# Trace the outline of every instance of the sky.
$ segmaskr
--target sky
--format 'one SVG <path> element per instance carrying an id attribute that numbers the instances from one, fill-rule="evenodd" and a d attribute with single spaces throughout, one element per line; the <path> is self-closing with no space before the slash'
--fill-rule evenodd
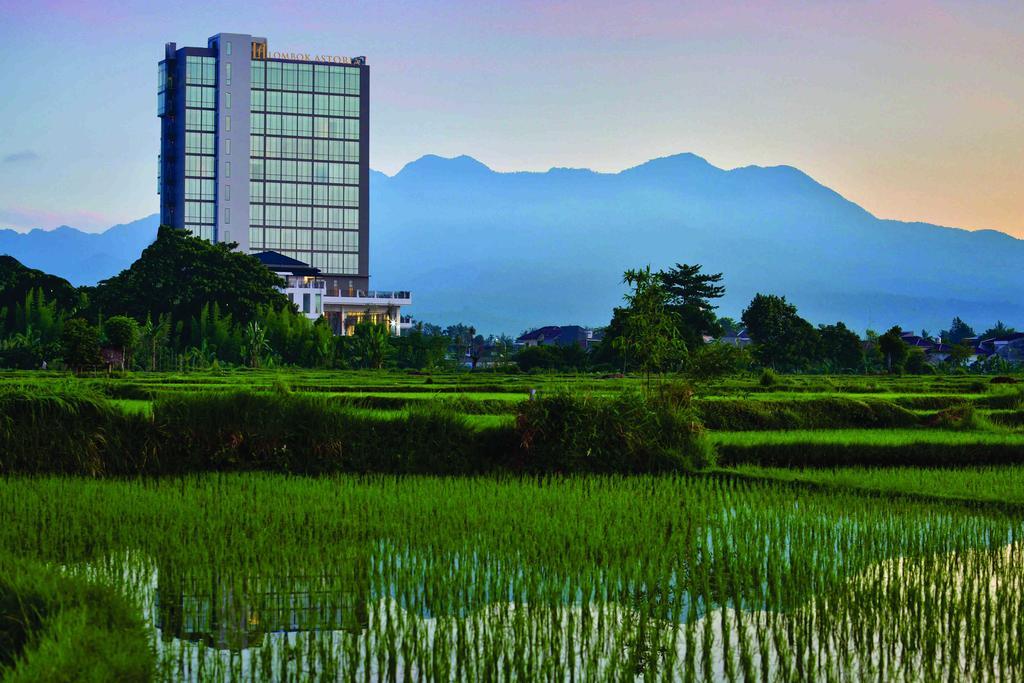
<path id="1" fill-rule="evenodd" d="M 1024 4 L 1019 0 L 964 1 L 894 0 L 887 1 L 783 0 L 777 2 L 550 0 L 421 2 L 309 0 L 294 3 L 29 0 L 0 2 L 0 227 L 49 228 L 64 224 L 95 231 L 157 212 L 156 176 L 160 129 L 156 113 L 156 72 L 165 42 L 201 46 L 218 31 L 266 36 L 271 50 L 366 56 L 371 68 L 371 167 L 392 174 L 423 154 L 470 155 L 499 171 L 578 167 L 613 172 L 665 155 L 692 151 L 719 167 L 792 164 L 882 218 L 923 221 L 970 229 L 993 228 L 1024 237 Z"/>

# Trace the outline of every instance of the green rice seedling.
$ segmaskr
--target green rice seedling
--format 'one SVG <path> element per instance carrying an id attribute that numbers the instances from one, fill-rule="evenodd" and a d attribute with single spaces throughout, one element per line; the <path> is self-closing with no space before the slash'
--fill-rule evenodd
<path id="1" fill-rule="evenodd" d="M 155 646 L 159 677 L 170 680 L 273 680 L 327 677 L 355 680 L 587 679 L 888 680 L 1018 678 L 1024 665 L 1019 616 L 1024 612 L 1024 568 L 1020 518 L 896 498 L 881 500 L 841 490 L 815 492 L 773 483 L 675 476 L 541 478 L 299 477 L 248 473 L 154 480 L 99 481 L 63 478 L 5 479 L 0 484 L 0 548 L 74 577 L 107 583 L 136 605 Z"/>
<path id="2" fill-rule="evenodd" d="M 718 432 L 711 435 L 719 454 L 719 462 L 725 465 L 752 464 L 780 467 L 906 466 L 941 467 L 1024 464 L 1024 434 L 936 430 L 877 430 L 802 430 L 771 432 Z"/>

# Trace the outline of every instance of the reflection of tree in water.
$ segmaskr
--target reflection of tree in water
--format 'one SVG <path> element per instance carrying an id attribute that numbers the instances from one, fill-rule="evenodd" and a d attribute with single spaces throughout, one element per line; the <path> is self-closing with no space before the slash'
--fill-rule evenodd
<path id="1" fill-rule="evenodd" d="M 341 556 L 327 565 L 292 571 L 261 568 L 257 571 L 225 570 L 215 566 L 198 569 L 183 569 L 171 562 L 159 561 L 157 573 L 154 622 L 165 640 L 175 638 L 203 643 L 212 648 L 235 651 L 262 645 L 268 633 L 343 631 L 358 635 L 368 627 L 369 578 L 366 553 L 354 551 L 347 557 Z"/>

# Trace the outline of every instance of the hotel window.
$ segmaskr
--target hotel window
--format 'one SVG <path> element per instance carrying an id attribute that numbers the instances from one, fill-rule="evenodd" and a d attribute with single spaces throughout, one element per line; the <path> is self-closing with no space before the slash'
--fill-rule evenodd
<path id="1" fill-rule="evenodd" d="M 210 179 L 185 178 L 185 200 L 192 200 L 213 201 L 215 192 L 214 181 Z"/>
<path id="2" fill-rule="evenodd" d="M 229 161 L 225 162 L 225 177 L 230 178 L 231 176 L 231 163 L 232 162 Z"/>
<path id="3" fill-rule="evenodd" d="M 211 156 L 187 154 L 185 160 L 185 172 L 186 176 L 195 176 L 213 178 L 214 174 L 213 162 L 214 158 Z"/>
<path id="4" fill-rule="evenodd" d="M 230 207 L 225 207 L 224 210 L 224 223 L 226 224 L 230 224 Z"/>
<path id="5" fill-rule="evenodd" d="M 231 153 L 231 140 L 232 139 L 228 138 L 225 141 L 225 155 L 230 155 Z"/>
<path id="6" fill-rule="evenodd" d="M 215 106 L 215 98 L 216 90 L 213 88 L 190 85 L 186 87 L 186 107 L 192 107 L 213 109 Z"/>
<path id="7" fill-rule="evenodd" d="M 281 64 L 280 62 L 268 62 L 266 65 L 266 88 L 271 89 L 280 90 L 281 88 L 282 77 Z"/>
<path id="8" fill-rule="evenodd" d="M 282 93 L 275 91 L 269 91 L 265 93 L 265 107 L 267 112 L 280 113 L 282 109 Z"/>
<path id="9" fill-rule="evenodd" d="M 230 132 L 231 130 L 231 117 L 230 115 L 226 115 L 225 120 L 225 128 L 226 132 Z"/>
<path id="10" fill-rule="evenodd" d="M 225 185 L 225 201 L 230 201 L 231 197 L 231 186 L 229 185 Z"/>
<path id="11" fill-rule="evenodd" d="M 195 130 L 205 132 L 214 132 L 215 126 L 215 112 L 211 110 L 193 109 L 186 109 L 186 130 Z"/>
<path id="12" fill-rule="evenodd" d="M 205 202 L 185 201 L 185 222 L 200 223 L 213 223 L 213 216 L 214 204 L 211 202 Z"/>
<path id="13" fill-rule="evenodd" d="M 232 63 L 228 62 L 225 66 L 226 85 L 230 86 L 232 81 Z"/>
<path id="14" fill-rule="evenodd" d="M 216 85 L 216 59 L 211 57 L 186 56 L 186 83 L 197 85 Z"/>
<path id="15" fill-rule="evenodd" d="M 232 53 L 232 45 L 231 41 L 226 41 L 226 53 L 229 57 Z"/>
<path id="16" fill-rule="evenodd" d="M 265 62 L 253 60 L 250 65 L 251 79 L 251 87 L 256 88 L 265 88 Z"/>
<path id="17" fill-rule="evenodd" d="M 214 135 L 210 133 L 186 132 L 186 143 L 185 148 L 187 154 L 214 154 Z"/>
<path id="18" fill-rule="evenodd" d="M 297 90 L 305 92 L 310 92 L 313 88 L 313 65 L 307 64 L 299 64 L 297 71 Z"/>
<path id="19" fill-rule="evenodd" d="M 226 91 L 225 96 L 225 108 L 231 109 L 231 93 Z"/>
<path id="20" fill-rule="evenodd" d="M 278 183 L 265 183 L 264 188 L 266 200 L 267 203 L 280 203 L 281 195 L 281 185 Z"/>

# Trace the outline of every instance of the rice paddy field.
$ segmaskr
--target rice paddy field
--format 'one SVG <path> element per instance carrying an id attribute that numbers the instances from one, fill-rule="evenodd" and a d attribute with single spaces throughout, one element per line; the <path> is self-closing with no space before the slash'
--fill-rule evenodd
<path id="1" fill-rule="evenodd" d="M 0 676 L 13 680 L 441 680 L 1004 681 L 1024 678 L 1024 394 L 1012 383 L 976 377 L 885 378 L 785 376 L 773 387 L 743 377 L 697 388 L 692 400 L 716 459 L 698 468 L 655 474 L 519 473 L 503 470 L 469 476 L 342 472 L 312 476 L 237 467 L 160 476 L 77 476 L 4 470 L 0 494 Z M 154 375 L 84 378 L 13 374 L 0 376 L 0 386 L 57 390 L 71 382 L 86 387 L 137 426 L 161 417 L 190 396 L 257 394 L 319 397 L 345 413 L 402 425 L 424 405 L 442 404 L 466 422 L 468 434 L 515 433 L 530 395 L 572 394 L 610 400 L 628 393 L 638 381 L 619 377 L 237 372 L 220 375 Z"/>

